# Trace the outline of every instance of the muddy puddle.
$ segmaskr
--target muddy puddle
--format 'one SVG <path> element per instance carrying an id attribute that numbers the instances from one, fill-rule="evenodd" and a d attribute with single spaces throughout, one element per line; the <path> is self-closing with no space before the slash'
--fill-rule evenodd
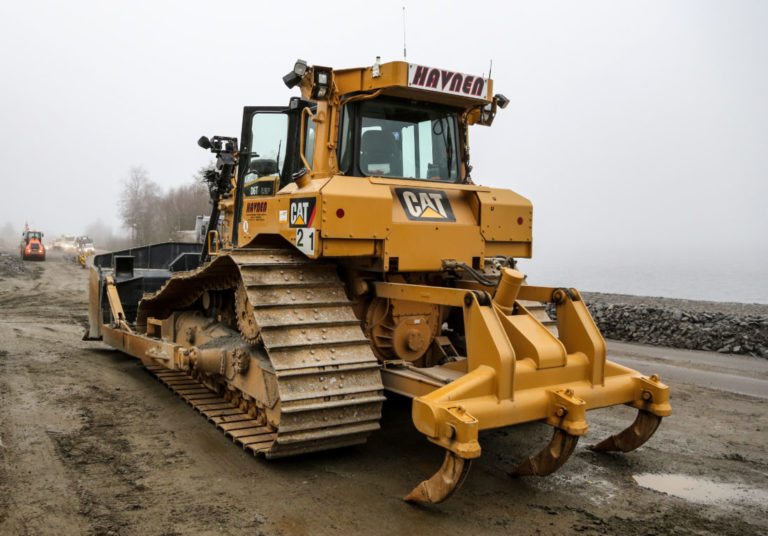
<path id="1" fill-rule="evenodd" d="M 705 504 L 739 503 L 743 504 L 758 505 L 768 509 L 768 492 L 763 490 L 740 484 L 716 482 L 709 480 L 681 474 L 663 474 L 645 473 L 632 476 L 639 486 L 678 497 L 691 502 Z"/>

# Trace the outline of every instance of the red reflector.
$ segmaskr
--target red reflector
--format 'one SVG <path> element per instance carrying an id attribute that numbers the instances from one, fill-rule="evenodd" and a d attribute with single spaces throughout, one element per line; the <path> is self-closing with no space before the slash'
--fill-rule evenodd
<path id="1" fill-rule="evenodd" d="M 343 208 L 339 208 L 338 210 L 337 208 L 336 214 L 338 218 L 343 218 L 345 214 L 345 212 Z"/>
<path id="2" fill-rule="evenodd" d="M 524 221 L 523 217 L 518 217 L 517 219 L 517 223 L 520 225 L 522 225 Z"/>

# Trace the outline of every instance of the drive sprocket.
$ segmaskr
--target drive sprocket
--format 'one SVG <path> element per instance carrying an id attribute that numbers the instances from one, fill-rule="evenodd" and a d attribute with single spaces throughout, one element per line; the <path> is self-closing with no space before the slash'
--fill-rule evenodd
<path id="1" fill-rule="evenodd" d="M 249 301 L 245 287 L 241 281 L 237 286 L 235 292 L 235 314 L 239 330 L 243 339 L 250 343 L 256 344 L 259 340 L 260 329 L 255 320 L 254 311 Z"/>

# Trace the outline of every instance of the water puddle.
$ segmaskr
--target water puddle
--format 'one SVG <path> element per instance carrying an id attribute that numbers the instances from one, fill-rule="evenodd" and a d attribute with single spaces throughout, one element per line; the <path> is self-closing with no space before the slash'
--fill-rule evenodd
<path id="1" fill-rule="evenodd" d="M 768 508 L 768 490 L 757 489 L 745 485 L 726 483 L 720 483 L 705 479 L 679 474 L 660 474 L 646 473 L 632 476 L 638 485 L 647 488 L 697 503 L 706 504 L 733 503 L 743 503 L 760 505 Z"/>

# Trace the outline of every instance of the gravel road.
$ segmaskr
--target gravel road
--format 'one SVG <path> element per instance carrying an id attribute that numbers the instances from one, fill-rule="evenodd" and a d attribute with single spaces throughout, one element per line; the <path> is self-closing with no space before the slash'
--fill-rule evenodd
<path id="1" fill-rule="evenodd" d="M 483 456 L 474 464 L 466 484 L 454 497 L 439 505 L 418 508 L 400 498 L 439 466 L 443 454 L 412 428 L 409 400 L 390 395 L 384 411 L 381 429 L 363 446 L 269 462 L 246 454 L 151 376 L 139 362 L 104 345 L 81 340 L 86 314 L 87 273 L 66 257 L 51 255 L 45 263 L 20 262 L 11 251 L 0 255 L 0 535 L 194 535 L 235 534 L 295 535 L 342 534 L 607 534 L 744 535 L 768 533 L 768 418 L 765 409 L 766 361 L 705 352 L 683 352 L 610 342 L 611 353 L 650 374 L 658 367 L 671 388 L 673 413 L 644 447 L 626 455 L 598 455 L 585 447 L 627 426 L 635 416 L 630 408 L 618 407 L 588 413 L 590 431 L 566 465 L 553 476 L 511 478 L 505 473 L 546 443 L 552 431 L 538 422 L 481 434 Z M 753 380 L 750 392 L 738 387 Z"/>

